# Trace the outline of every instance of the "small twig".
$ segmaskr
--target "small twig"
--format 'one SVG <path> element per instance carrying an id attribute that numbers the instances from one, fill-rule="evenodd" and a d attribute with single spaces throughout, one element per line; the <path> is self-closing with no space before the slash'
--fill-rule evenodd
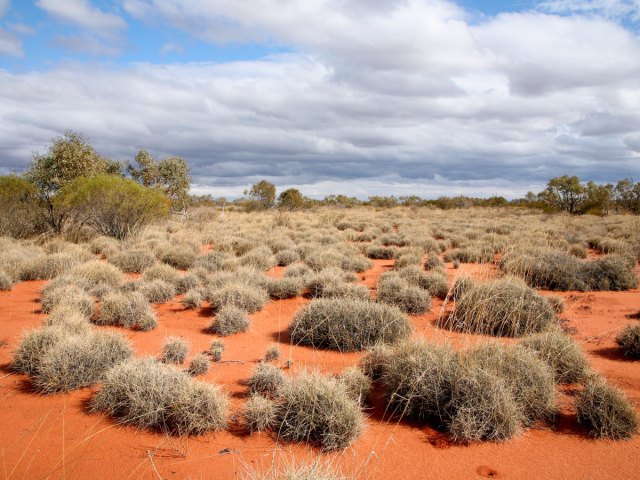
<path id="1" fill-rule="evenodd" d="M 163 480 L 162 477 L 158 471 L 153 460 L 153 456 L 150 451 L 151 450 L 147 450 L 147 455 L 150 461 L 154 471 L 160 480 Z"/>
<path id="2" fill-rule="evenodd" d="M 240 360 L 221 360 L 217 362 L 214 363 L 234 363 L 245 364 L 245 362 Z"/>

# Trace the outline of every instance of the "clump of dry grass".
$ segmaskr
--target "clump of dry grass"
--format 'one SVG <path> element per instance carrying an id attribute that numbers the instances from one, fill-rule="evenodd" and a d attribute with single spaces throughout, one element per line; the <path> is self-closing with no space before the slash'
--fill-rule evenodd
<path id="1" fill-rule="evenodd" d="M 551 306 L 555 312 L 559 314 L 565 311 L 565 303 L 562 297 L 555 295 L 551 295 L 551 296 L 544 297 Z"/>
<path id="2" fill-rule="evenodd" d="M 365 403 L 369 395 L 372 386 L 372 382 L 370 378 L 364 374 L 360 368 L 353 366 L 354 367 L 349 367 L 339 374 L 337 378 L 346 388 L 349 395 L 361 405 Z"/>
<path id="3" fill-rule="evenodd" d="M 221 287 L 213 290 L 209 295 L 209 299 L 212 307 L 217 310 L 225 306 L 233 306 L 250 313 L 260 310 L 268 300 L 268 296 L 266 291 L 254 285 L 239 281 L 225 284 Z"/>
<path id="4" fill-rule="evenodd" d="M 248 430 L 251 432 L 268 430 L 274 423 L 276 418 L 275 404 L 273 400 L 260 394 L 252 394 L 248 402 L 247 403 L 244 415 Z"/>
<path id="5" fill-rule="evenodd" d="M 139 292 L 142 293 L 147 300 L 152 303 L 162 303 L 170 301 L 176 296 L 176 290 L 174 285 L 159 279 L 152 280 L 143 280 L 138 282 L 136 287 Z"/>
<path id="6" fill-rule="evenodd" d="M 247 312 L 243 309 L 233 305 L 224 305 L 216 314 L 216 316 L 210 328 L 211 331 L 222 336 L 227 336 L 236 333 L 247 331 L 249 326 L 249 318 Z"/>
<path id="7" fill-rule="evenodd" d="M 113 417 L 122 424 L 155 429 L 174 435 L 192 435 L 225 428 L 228 406 L 228 398 L 214 385 L 198 382 L 185 373 L 173 367 L 159 363 L 152 359 L 132 359 L 113 368 L 108 372 L 101 388 L 92 401 L 92 409 Z"/>
<path id="8" fill-rule="evenodd" d="M 210 347 L 209 352 L 213 361 L 218 362 L 222 360 L 222 355 L 224 351 L 225 347 L 223 340 L 213 340 Z"/>
<path id="9" fill-rule="evenodd" d="M 593 377 L 585 386 L 583 390 L 579 395 L 576 402 L 578 421 L 591 435 L 597 438 L 608 438 L 616 440 L 629 438 L 638 431 L 638 417 L 634 408 L 629 402 L 622 392 L 608 385 L 601 378 Z"/>
<path id="10" fill-rule="evenodd" d="M 107 370 L 131 357 L 132 349 L 128 341 L 120 334 L 113 332 L 91 332 L 80 335 L 66 335 L 61 338 L 44 353 L 33 377 L 34 387 L 40 392 L 48 394 L 73 390 L 91 385 L 101 380 Z"/>
<path id="11" fill-rule="evenodd" d="M 305 280 L 301 277 L 286 277 L 279 280 L 274 280 L 269 284 L 268 293 L 271 298 L 278 299 L 294 298 L 301 294 L 305 286 Z"/>
<path id="12" fill-rule="evenodd" d="M 50 312 L 59 305 L 66 305 L 75 307 L 88 317 L 92 316 L 94 309 L 94 299 L 80 287 L 73 285 L 61 285 L 54 288 L 45 288 L 41 301 L 42 310 L 46 313 Z"/>
<path id="13" fill-rule="evenodd" d="M 200 285 L 200 280 L 195 274 L 191 273 L 187 273 L 187 274 L 180 277 L 176 285 L 176 294 L 183 294 L 191 289 L 196 288 Z"/>
<path id="14" fill-rule="evenodd" d="M 380 246 L 373 245 L 368 247 L 366 251 L 366 256 L 371 259 L 382 259 L 389 260 L 395 258 L 398 249 L 392 247 Z"/>
<path id="15" fill-rule="evenodd" d="M 344 477 L 333 465 L 323 463 L 318 459 L 311 463 L 298 465 L 292 462 L 282 467 L 277 468 L 274 466 L 264 472 L 259 472 L 249 469 L 243 479 L 246 480 L 346 480 L 351 477 Z"/>
<path id="16" fill-rule="evenodd" d="M 548 364 L 554 373 L 556 383 L 561 384 L 566 384 L 582 382 L 586 377 L 588 373 L 588 364 L 585 356 L 579 346 L 572 340 L 570 336 L 563 332 L 560 328 L 556 327 L 541 333 L 531 335 L 523 339 L 521 343 L 523 347 L 528 348 L 536 352 L 540 358 Z"/>
<path id="17" fill-rule="evenodd" d="M 465 287 L 463 291 L 456 292 L 456 300 L 454 313 L 448 317 L 441 317 L 438 321 L 438 325 L 466 332 L 499 336 L 509 336 L 516 337 L 545 330 L 555 320 L 555 313 L 547 301 L 534 290 L 530 288 L 520 279 L 508 276 L 494 281 L 483 283 L 474 283 Z"/>
<path id="18" fill-rule="evenodd" d="M 181 303 L 188 309 L 195 309 L 199 308 L 202 303 L 204 299 L 201 291 L 197 288 L 194 288 L 187 291 Z"/>
<path id="19" fill-rule="evenodd" d="M 342 351 L 354 351 L 362 349 L 380 342 L 391 343 L 401 339 L 409 335 L 412 329 L 407 317 L 396 307 L 367 301 L 344 298 L 336 299 L 317 299 L 312 301 L 303 309 L 296 314 L 290 327 L 292 342 Z"/>
<path id="20" fill-rule="evenodd" d="M 178 337 L 168 337 L 163 344 L 161 359 L 163 363 L 172 364 L 182 364 L 185 360 L 189 350 L 189 346 L 187 341 Z"/>
<path id="21" fill-rule="evenodd" d="M 73 276 L 81 278 L 88 286 L 88 288 L 93 288 L 101 284 L 106 284 L 113 288 L 117 288 L 123 283 L 123 276 L 121 271 L 116 266 L 98 261 L 94 260 L 77 266 L 70 272 Z"/>
<path id="22" fill-rule="evenodd" d="M 12 289 L 14 284 L 13 279 L 5 272 L 1 270 L 0 271 L 0 291 L 8 291 Z"/>
<path id="23" fill-rule="evenodd" d="M 298 252 L 292 249 L 286 249 L 279 251 L 276 255 L 276 261 L 279 266 L 287 266 L 299 261 L 301 257 Z"/>
<path id="24" fill-rule="evenodd" d="M 70 270 L 79 263 L 78 257 L 67 253 L 56 253 L 48 255 L 38 255 L 28 259 L 23 262 L 20 268 L 20 280 L 26 281 L 31 280 L 48 280 L 60 275 Z"/>
<path id="25" fill-rule="evenodd" d="M 268 362 L 278 360 L 281 356 L 281 352 L 278 346 L 276 345 L 273 345 L 269 346 L 266 352 L 263 361 Z"/>
<path id="26" fill-rule="evenodd" d="M 279 367 L 263 362 L 259 362 L 247 383 L 251 393 L 258 393 L 264 395 L 276 395 L 279 390 L 286 383 L 287 379 Z"/>
<path id="27" fill-rule="evenodd" d="M 405 280 L 394 272 L 390 272 L 382 275 L 378 287 L 378 301 L 396 306 L 405 313 L 412 314 L 420 314 L 428 311 L 431 307 L 431 298 L 428 292 L 416 286 L 412 286 Z"/>
<path id="28" fill-rule="evenodd" d="M 155 256 L 149 251 L 138 249 L 133 250 L 124 250 L 108 257 L 108 261 L 124 272 L 129 273 L 142 273 L 145 269 L 155 264 Z"/>
<path id="29" fill-rule="evenodd" d="M 197 256 L 194 252 L 189 249 L 182 246 L 174 246 L 163 252 L 161 259 L 162 262 L 180 270 L 186 270 L 192 267 L 196 260 Z"/>
<path id="30" fill-rule="evenodd" d="M 616 341 L 626 357 L 637 359 L 640 358 L 640 325 L 633 326 L 629 325 L 617 336 Z"/>
<path id="31" fill-rule="evenodd" d="M 439 270 L 433 270 L 428 273 L 423 271 L 418 266 L 411 266 L 398 269 L 397 274 L 411 285 L 417 286 L 427 291 L 430 295 L 445 298 L 449 291 L 446 275 L 445 273 Z"/>
<path id="32" fill-rule="evenodd" d="M 102 301 L 99 315 L 93 322 L 99 325 L 118 325 L 128 328 L 137 328 L 141 330 L 148 330 L 154 328 L 157 324 L 156 316 L 149 302 L 143 294 L 139 292 L 115 292 L 106 296 Z"/>
<path id="33" fill-rule="evenodd" d="M 283 384 L 273 399 L 273 407 L 263 400 L 256 400 L 249 405 L 247 417 L 254 426 L 258 425 L 271 428 L 278 438 L 290 441 L 304 441 L 316 444 L 328 451 L 345 448 L 357 438 L 363 427 L 363 415 L 357 402 L 350 395 L 344 384 L 333 378 L 323 376 L 316 372 L 305 372 Z"/>
<path id="34" fill-rule="evenodd" d="M 53 309 L 44 323 L 45 326 L 59 326 L 66 330 L 75 334 L 80 334 L 90 330 L 89 318 L 86 313 L 80 310 L 75 305 L 61 304 Z"/>
<path id="35" fill-rule="evenodd" d="M 155 264 L 144 271 L 143 279 L 148 282 L 155 280 L 160 280 L 169 284 L 175 287 L 180 279 L 180 275 L 178 271 L 170 265 L 162 264 Z"/>
<path id="36" fill-rule="evenodd" d="M 209 358 L 206 354 L 202 353 L 197 353 L 191 361 L 188 368 L 188 373 L 192 376 L 198 376 L 203 375 L 207 373 L 209 369 Z"/>
<path id="37" fill-rule="evenodd" d="M 23 335 L 14 354 L 12 365 L 13 370 L 32 376 L 35 375 L 45 353 L 62 339 L 70 333 L 60 326 L 48 326 L 43 328 L 29 331 Z"/>

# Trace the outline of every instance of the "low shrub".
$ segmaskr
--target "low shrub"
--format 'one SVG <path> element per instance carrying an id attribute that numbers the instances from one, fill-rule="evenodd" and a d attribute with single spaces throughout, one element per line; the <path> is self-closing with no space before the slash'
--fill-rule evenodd
<path id="1" fill-rule="evenodd" d="M 46 352 L 70 333 L 60 326 L 48 326 L 43 328 L 29 331 L 23 335 L 14 354 L 12 365 L 12 370 L 32 376 L 36 374 L 38 368 Z"/>
<path id="2" fill-rule="evenodd" d="M 378 301 L 391 305 L 397 306 L 402 311 L 409 314 L 421 314 L 431 309 L 431 298 L 429 293 L 418 287 L 412 286 L 394 272 L 382 274 L 378 287 Z"/>
<path id="3" fill-rule="evenodd" d="M 495 254 L 494 250 L 491 246 L 484 244 L 480 244 L 459 249 L 449 252 L 444 255 L 444 260 L 447 262 L 451 262 L 458 261 L 464 263 L 489 263 L 494 261 Z"/>
<path id="4" fill-rule="evenodd" d="M 136 250 L 129 250 L 121 251 L 108 257 L 108 261 L 124 272 L 129 273 L 142 273 L 147 268 L 151 267 L 155 262 L 155 256 L 151 253 L 145 250 L 134 249 Z"/>
<path id="5" fill-rule="evenodd" d="M 160 279 L 150 280 L 152 281 L 145 280 L 138 282 L 137 289 L 140 293 L 142 293 L 147 300 L 152 303 L 162 303 L 170 301 L 176 296 L 176 291 L 175 286 Z"/>
<path id="6" fill-rule="evenodd" d="M 278 367 L 263 362 L 259 362 L 248 382 L 249 389 L 251 393 L 258 393 L 264 395 L 276 395 L 279 390 L 286 383 L 287 379 Z"/>
<path id="7" fill-rule="evenodd" d="M 101 325 L 119 325 L 128 328 L 137 328 L 145 331 L 151 325 L 155 326 L 157 322 L 155 314 L 146 297 L 141 292 L 129 292 L 123 293 L 115 292 L 106 296 L 102 301 L 100 308 L 100 312 L 94 323 Z"/>
<path id="8" fill-rule="evenodd" d="M 438 322 L 439 326 L 443 326 L 465 332 L 498 336 L 509 336 L 516 337 L 545 330 L 555 320 L 555 313 L 547 301 L 534 290 L 530 288 L 520 279 L 513 277 L 504 277 L 495 281 L 483 283 L 473 283 L 462 292 L 457 292 L 454 313 L 448 317 L 441 317 Z"/>
<path id="9" fill-rule="evenodd" d="M 69 305 L 63 303 L 54 308 L 44 322 L 44 326 L 56 326 L 61 328 L 74 334 L 79 334 L 84 333 L 90 330 L 89 317 L 75 306 Z"/>
<path id="10" fill-rule="evenodd" d="M 638 431 L 638 418 L 634 408 L 629 402 L 622 392 L 608 385 L 601 379 L 593 377 L 587 384 L 576 400 L 577 415 L 579 424 L 588 431 L 591 436 L 598 438 L 608 438 L 616 440 L 629 438 Z"/>
<path id="11" fill-rule="evenodd" d="M 225 285 L 217 289 L 213 289 L 209 296 L 212 308 L 216 310 L 220 309 L 225 306 L 233 306 L 241 309 L 248 313 L 252 313 L 261 309 L 268 300 L 268 296 L 266 291 L 253 285 L 243 282 L 233 282 Z"/>
<path id="12" fill-rule="evenodd" d="M 203 375 L 207 373 L 209 369 L 209 359 L 207 355 L 203 353 L 197 353 L 191 361 L 187 371 L 192 376 L 198 376 Z"/>
<path id="13" fill-rule="evenodd" d="M 556 295 L 546 296 L 545 298 L 550 305 L 557 314 L 564 312 L 565 308 L 565 304 L 563 298 L 559 296 Z"/>
<path id="14" fill-rule="evenodd" d="M 284 270 L 283 274 L 283 278 L 296 277 L 300 277 L 304 278 L 309 276 L 313 274 L 311 268 L 306 265 L 307 264 L 295 264 L 290 266 Z"/>
<path id="15" fill-rule="evenodd" d="M 159 363 L 152 359 L 132 359 L 115 367 L 108 371 L 102 386 L 91 402 L 92 410 L 102 412 L 113 417 L 122 424 L 155 429 L 173 435 L 192 435 L 225 428 L 228 408 L 228 398 L 214 385 L 198 382 L 185 373 L 173 367 Z"/>
<path id="16" fill-rule="evenodd" d="M 424 270 L 430 271 L 444 268 L 444 262 L 435 254 L 429 254 L 424 264 Z"/>
<path id="17" fill-rule="evenodd" d="M 449 291 L 446 274 L 438 270 L 434 270 L 428 273 L 423 271 L 418 266 L 412 266 L 399 269 L 397 272 L 399 276 L 410 284 L 421 288 L 427 291 L 432 296 L 437 296 L 442 298 L 446 297 Z"/>
<path id="18" fill-rule="evenodd" d="M 33 377 L 34 386 L 37 391 L 48 394 L 73 390 L 91 385 L 101 380 L 107 370 L 131 357 L 133 351 L 128 341 L 120 334 L 113 332 L 90 332 L 80 335 L 67 335 L 62 337 L 43 354 Z"/>
<path id="19" fill-rule="evenodd" d="M 307 441 L 318 445 L 327 451 L 345 448 L 355 440 L 363 429 L 363 415 L 357 402 L 351 398 L 344 384 L 333 378 L 323 376 L 316 372 L 301 374 L 283 385 L 275 399 L 275 410 L 274 419 L 270 423 L 271 427 L 280 439 L 291 441 Z"/>
<path id="20" fill-rule="evenodd" d="M 249 326 L 249 318 L 247 312 L 241 308 L 231 305 L 224 305 L 217 313 L 214 321 L 210 327 L 210 330 L 215 333 L 222 336 L 227 336 L 236 333 L 247 331 Z"/>
<path id="21" fill-rule="evenodd" d="M 292 342 L 342 351 L 357 351 L 380 342 L 392 343 L 409 335 L 412 329 L 407 317 L 396 307 L 367 301 L 344 298 L 337 299 L 314 299 L 306 307 L 296 314 L 290 327 Z"/>
<path id="22" fill-rule="evenodd" d="M 561 384 L 568 384 L 581 382 L 586 378 L 588 371 L 588 364 L 585 356 L 579 346 L 566 334 L 560 328 L 556 327 L 541 333 L 531 335 L 523 339 L 521 343 L 523 347 L 528 348 L 536 352 L 540 358 L 548 364 L 554 373 L 556 383 Z"/>
<path id="23" fill-rule="evenodd" d="M 619 345 L 626 357 L 637 359 L 640 358 L 640 325 L 632 326 L 628 325 L 619 335 L 616 339 L 617 344 Z"/>
<path id="24" fill-rule="evenodd" d="M 189 346 L 187 341 L 178 337 L 168 337 L 163 344 L 161 359 L 163 363 L 182 364 L 185 360 L 189 350 Z"/>
<path id="25" fill-rule="evenodd" d="M 337 285 L 343 285 L 346 283 L 351 283 L 356 281 L 358 279 L 354 275 L 337 268 L 327 268 L 311 276 L 307 277 L 306 287 L 310 297 L 315 298 L 324 297 L 328 291 L 332 291 L 334 296 L 340 296 L 334 294 L 343 289 L 342 287 L 338 288 Z"/>

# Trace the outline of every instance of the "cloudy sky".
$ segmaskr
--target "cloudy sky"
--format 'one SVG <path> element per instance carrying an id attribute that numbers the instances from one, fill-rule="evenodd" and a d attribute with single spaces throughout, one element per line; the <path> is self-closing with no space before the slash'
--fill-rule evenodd
<path id="1" fill-rule="evenodd" d="M 69 129 L 83 132 L 103 155 L 128 161 L 143 146 L 159 157 L 181 155 L 191 163 L 195 192 L 234 197 L 262 177 L 282 188 L 294 185 L 312 197 L 341 192 L 362 197 L 377 194 L 416 194 L 425 197 L 459 194 L 521 196 L 528 190 L 540 190 L 549 177 L 567 173 L 604 183 L 628 176 L 640 181 L 640 0 L 488 0 L 22 0 L 0 0 L 0 172 L 20 172 L 29 164 L 33 152 L 43 152 L 51 139 Z"/>

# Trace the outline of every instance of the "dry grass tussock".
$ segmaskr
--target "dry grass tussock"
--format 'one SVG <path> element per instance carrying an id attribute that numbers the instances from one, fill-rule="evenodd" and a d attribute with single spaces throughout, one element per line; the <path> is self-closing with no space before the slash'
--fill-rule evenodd
<path id="1" fill-rule="evenodd" d="M 629 325 L 620 333 L 616 339 L 617 343 L 626 357 L 636 359 L 640 359 L 640 325 L 633 326 Z"/>
<path id="2" fill-rule="evenodd" d="M 458 285 L 455 295 L 455 309 L 452 315 L 445 317 L 441 317 L 438 321 L 438 325 L 461 331 L 479 334 L 516 337 L 545 330 L 551 325 L 555 318 L 555 312 L 549 303 L 534 290 L 530 288 L 519 278 L 508 276 L 497 280 L 483 283 L 468 282 L 463 286 Z"/>
<path id="3" fill-rule="evenodd" d="M 225 305 L 217 312 L 214 320 L 209 328 L 212 332 L 222 336 L 226 336 L 246 331 L 248 330 L 250 323 L 247 312 L 243 309 L 233 305 Z"/>
<path id="4" fill-rule="evenodd" d="M 204 353 L 199 353 L 194 356 L 189 365 L 187 372 L 192 376 L 199 376 L 203 375 L 207 373 L 209 369 L 209 365 L 210 361 L 208 356 Z"/>
<path id="5" fill-rule="evenodd" d="M 156 316 L 146 297 L 141 292 L 125 292 L 123 293 L 115 292 L 106 296 L 101 302 L 99 315 L 93 322 L 99 325 L 118 325 L 128 328 L 136 328 L 143 331 L 151 330 L 156 327 L 157 323 Z"/>
<path id="6" fill-rule="evenodd" d="M 426 291 L 417 286 L 413 286 L 395 272 L 386 272 L 381 277 L 378 286 L 378 294 L 377 301 L 396 306 L 405 313 L 412 314 L 421 314 L 431 309 L 431 297 L 428 291 Z"/>
<path id="7" fill-rule="evenodd" d="M 108 256 L 108 261 L 124 272 L 129 273 L 142 273 L 146 269 L 155 264 L 156 260 L 154 255 L 150 252 L 146 250 L 136 249 L 130 250 L 123 250 Z"/>
<path id="8" fill-rule="evenodd" d="M 264 471 L 258 471 L 252 468 L 248 468 L 241 478 L 244 480 L 348 480 L 349 477 L 344 476 L 336 467 L 326 462 L 322 462 L 320 458 L 313 462 L 308 464 L 301 464 L 297 465 L 291 462 L 281 467 L 273 465 Z"/>
<path id="9" fill-rule="evenodd" d="M 189 350 L 189 345 L 187 341 L 178 337 L 169 337 L 165 339 L 162 350 L 161 359 L 163 363 L 172 364 L 182 364 L 185 360 Z"/>
<path id="10" fill-rule="evenodd" d="M 194 380 L 187 373 L 152 359 L 132 359 L 109 370 L 100 389 L 93 399 L 91 404 L 94 411 L 104 412 L 122 424 L 157 430 L 174 435 L 195 435 L 226 428 L 227 421 L 228 399 L 216 386 Z"/>
<path id="11" fill-rule="evenodd" d="M 412 332 L 412 327 L 406 316 L 396 307 L 367 301 L 344 298 L 335 299 L 317 299 L 312 301 L 304 308 L 296 314 L 290 327 L 292 342 L 342 351 L 357 351 L 380 342 L 392 343 L 408 336 Z"/>

